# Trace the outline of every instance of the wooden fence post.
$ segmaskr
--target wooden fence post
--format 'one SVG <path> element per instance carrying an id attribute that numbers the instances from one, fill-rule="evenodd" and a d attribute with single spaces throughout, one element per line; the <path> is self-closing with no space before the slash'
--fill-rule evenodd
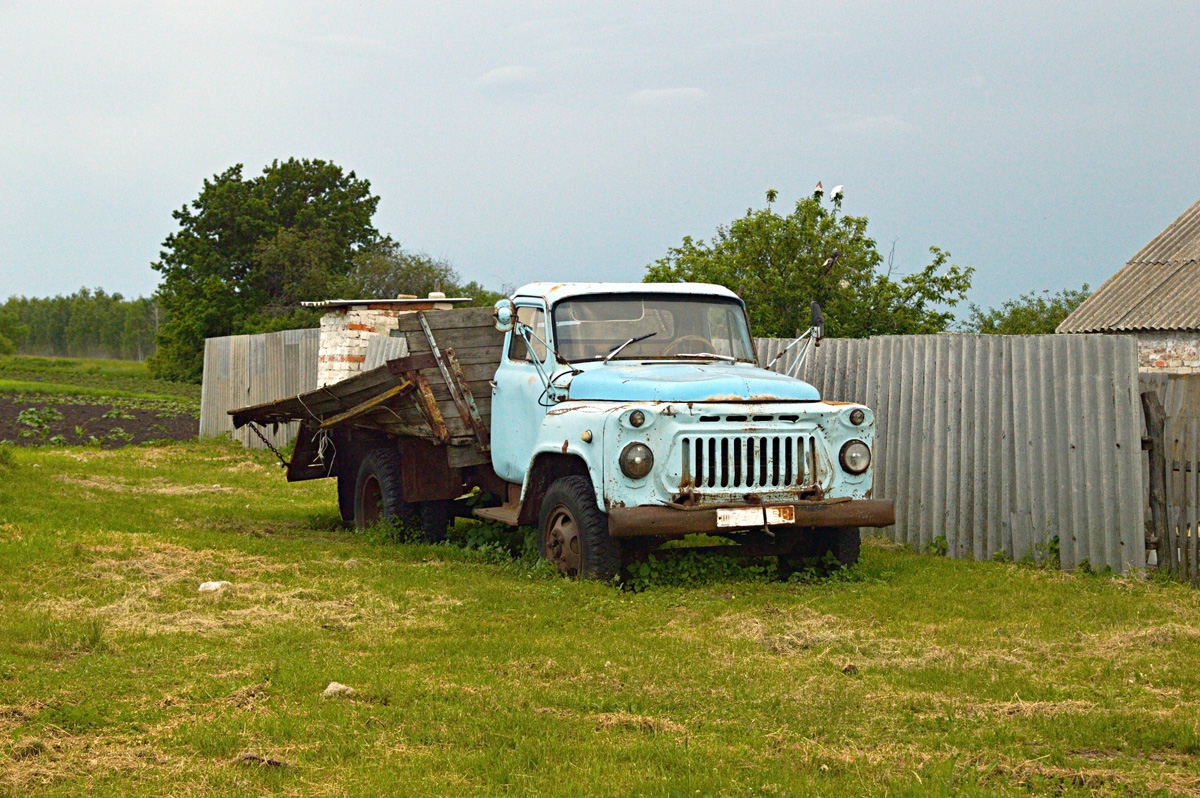
<path id="1" fill-rule="evenodd" d="M 1141 393 L 1141 398 L 1149 445 L 1149 501 L 1151 513 L 1150 535 L 1158 556 L 1157 568 L 1168 568 L 1171 574 L 1178 573 L 1177 552 L 1169 540 L 1166 497 L 1165 410 L 1156 390 Z"/>

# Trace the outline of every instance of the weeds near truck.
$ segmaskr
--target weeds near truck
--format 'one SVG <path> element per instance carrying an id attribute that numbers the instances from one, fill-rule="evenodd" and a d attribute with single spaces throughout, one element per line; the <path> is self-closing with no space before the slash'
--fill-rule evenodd
<path id="1" fill-rule="evenodd" d="M 0 547 L 0 796 L 321 794 L 666 796 L 935 795 L 1200 795 L 1200 639 L 1200 594 L 1178 584 L 1065 573 L 1048 568 L 932 557 L 869 538 L 856 568 L 785 584 L 764 573 L 693 574 L 691 584 L 654 583 L 641 593 L 562 579 L 511 554 L 526 550 L 482 526 L 460 521 L 445 546 L 398 542 L 381 529 L 358 533 L 341 528 L 329 480 L 285 486 L 269 454 L 208 442 L 117 449 L 0 446 Z M 333 680 L 356 690 L 343 701 L 320 698 Z M 231 582 L 216 594 L 197 591 L 209 579 Z"/>

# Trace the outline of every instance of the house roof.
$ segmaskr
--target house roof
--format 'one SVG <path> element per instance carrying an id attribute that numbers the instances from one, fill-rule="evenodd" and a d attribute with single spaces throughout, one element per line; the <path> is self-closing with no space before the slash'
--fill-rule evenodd
<path id="1" fill-rule="evenodd" d="M 1065 319 L 1056 329 L 1060 333 L 1173 330 L 1200 330 L 1200 201 L 1198 201 L 1144 247 L 1121 269 Z"/>

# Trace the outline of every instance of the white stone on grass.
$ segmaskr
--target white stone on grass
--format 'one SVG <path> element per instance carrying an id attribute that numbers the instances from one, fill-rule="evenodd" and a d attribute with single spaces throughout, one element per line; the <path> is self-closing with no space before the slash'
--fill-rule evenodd
<path id="1" fill-rule="evenodd" d="M 199 586 L 199 592 L 216 592 L 231 586 L 231 582 L 222 580 L 220 581 L 206 581 Z"/>
<path id="2" fill-rule="evenodd" d="M 352 697 L 356 692 L 353 688 L 335 681 L 330 683 L 322 693 L 322 698 Z"/>

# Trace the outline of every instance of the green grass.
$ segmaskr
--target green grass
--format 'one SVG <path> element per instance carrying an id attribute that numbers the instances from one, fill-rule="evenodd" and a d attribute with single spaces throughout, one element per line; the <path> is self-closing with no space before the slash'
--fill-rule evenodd
<path id="1" fill-rule="evenodd" d="M 18 449 L 0 461 L 0 795 L 464 795 L 678 796 L 1198 794 L 1200 780 L 1200 594 L 1175 584 L 1056 573 L 1008 564 L 957 562 L 871 542 L 851 577 L 791 585 L 743 578 L 627 593 L 607 585 L 563 581 L 540 568 L 461 548 L 387 544 L 339 528 L 332 482 L 287 484 L 268 456 L 217 442 L 104 451 L 73 448 Z M 320 698 L 330 680 L 356 688 L 350 700 Z M 233 585 L 217 594 L 198 594 L 200 582 L 221 579 Z M 246 753 L 287 764 L 279 767 L 238 760 Z"/>
<path id="2" fill-rule="evenodd" d="M 133 361 L 21 356 L 0 356 L 0 394 L 19 401 L 43 401 L 48 397 L 76 404 L 118 404 L 150 410 L 161 410 L 199 415 L 200 385 L 159 380 L 151 377 L 145 363 Z"/>

